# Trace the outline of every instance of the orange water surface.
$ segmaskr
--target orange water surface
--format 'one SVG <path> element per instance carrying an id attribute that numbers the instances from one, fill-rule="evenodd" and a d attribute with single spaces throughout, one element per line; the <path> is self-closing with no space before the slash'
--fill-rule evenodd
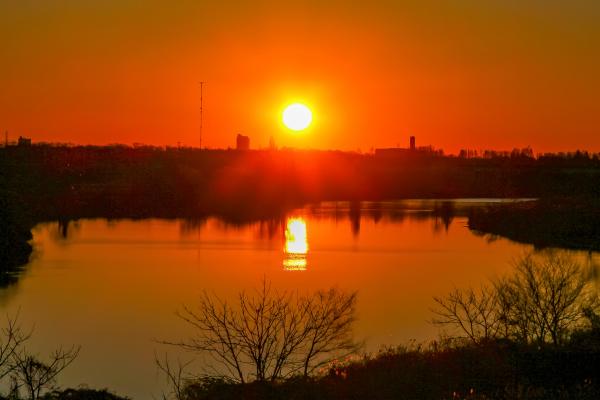
<path id="1" fill-rule="evenodd" d="M 334 286 L 358 292 L 358 320 L 355 326 L 356 338 L 366 340 L 366 351 L 375 351 L 382 346 L 434 339 L 439 330 L 430 324 L 432 297 L 445 294 L 455 287 L 474 286 L 512 270 L 511 260 L 529 250 L 531 246 L 477 235 L 468 229 L 466 217 L 459 216 L 442 221 L 422 210 L 413 210 L 393 215 L 354 215 L 350 212 L 319 212 L 300 208 L 280 220 L 231 227 L 218 219 L 200 221 L 170 220 L 81 220 L 69 224 L 66 236 L 58 223 L 42 223 L 33 230 L 35 250 L 32 260 L 16 283 L 0 291 L 0 308 L 11 315 L 19 310 L 23 327 L 36 327 L 29 347 L 43 355 L 58 345 L 81 344 L 81 352 L 75 363 L 64 372 L 59 382 L 62 386 L 76 386 L 83 383 L 99 388 L 107 387 L 120 394 L 140 398 L 158 396 L 166 384 L 154 365 L 154 351 L 188 360 L 194 356 L 160 344 L 155 340 L 175 340 L 187 337 L 193 332 L 173 314 L 184 304 L 193 305 L 203 289 L 232 300 L 240 290 L 254 288 L 265 276 L 278 289 L 304 292 Z M 193 368 L 201 368 L 201 359 Z"/>

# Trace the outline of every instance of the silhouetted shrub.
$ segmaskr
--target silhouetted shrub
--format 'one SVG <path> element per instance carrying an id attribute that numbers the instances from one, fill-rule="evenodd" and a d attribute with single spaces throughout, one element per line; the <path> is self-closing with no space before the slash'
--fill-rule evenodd
<path id="1" fill-rule="evenodd" d="M 129 400 L 129 397 L 122 397 L 112 393 L 105 389 L 101 390 L 89 389 L 67 389 L 60 391 L 55 391 L 48 393 L 41 398 L 44 400 Z"/>
<path id="2" fill-rule="evenodd" d="M 483 344 L 454 347 L 437 345 L 428 348 L 392 349 L 332 370 L 324 376 L 308 378 L 299 377 L 273 382 L 255 382 L 247 384 L 220 382 L 208 384 L 190 384 L 185 400 L 210 399 L 227 400 L 231 399 L 298 400 L 318 399 L 327 400 L 356 399 L 424 399 L 593 399 L 600 395 L 600 389 L 594 372 L 600 368 L 600 352 L 578 351 L 568 347 L 542 347 L 518 344 L 508 341 L 491 341 Z"/>

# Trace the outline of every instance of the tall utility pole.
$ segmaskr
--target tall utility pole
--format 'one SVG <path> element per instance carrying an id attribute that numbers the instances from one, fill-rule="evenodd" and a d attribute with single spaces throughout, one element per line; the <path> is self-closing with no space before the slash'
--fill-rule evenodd
<path id="1" fill-rule="evenodd" d="M 205 82 L 201 80 L 200 85 L 200 123 L 199 140 L 199 144 L 201 150 L 202 148 L 202 140 L 203 120 L 203 86 Z"/>

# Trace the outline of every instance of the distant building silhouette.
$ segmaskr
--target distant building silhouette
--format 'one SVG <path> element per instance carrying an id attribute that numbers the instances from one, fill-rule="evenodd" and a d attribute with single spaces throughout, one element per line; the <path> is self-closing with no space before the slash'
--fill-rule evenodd
<path id="1" fill-rule="evenodd" d="M 249 150 L 250 146 L 250 138 L 247 136 L 243 136 L 245 135 L 238 134 L 236 138 L 236 149 L 239 150 Z"/>
<path id="2" fill-rule="evenodd" d="M 401 156 L 418 157 L 439 155 L 439 156 L 443 155 L 443 150 L 436 150 L 431 146 L 426 146 L 416 147 L 416 140 L 415 136 L 410 136 L 409 141 L 409 148 L 394 147 L 390 148 L 379 148 L 375 149 L 375 156 L 393 156 L 391 157 Z"/>
<path id="3" fill-rule="evenodd" d="M 408 155 L 412 152 L 410 150 L 405 148 L 394 147 L 392 148 L 376 148 L 375 151 L 375 155 L 378 156 L 393 156 Z"/>
<path id="4" fill-rule="evenodd" d="M 28 138 L 20 136 L 18 139 L 18 146 L 23 146 L 23 147 L 27 146 L 31 146 L 31 138 Z"/>

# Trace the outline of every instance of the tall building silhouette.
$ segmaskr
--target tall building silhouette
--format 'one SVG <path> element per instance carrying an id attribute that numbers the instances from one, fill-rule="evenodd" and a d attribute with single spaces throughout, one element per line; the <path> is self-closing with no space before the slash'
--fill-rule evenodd
<path id="1" fill-rule="evenodd" d="M 249 150 L 250 146 L 250 138 L 247 136 L 243 136 L 245 135 L 238 134 L 236 138 L 236 149 L 239 150 Z"/>
<path id="2" fill-rule="evenodd" d="M 17 141 L 18 146 L 25 147 L 31 146 L 31 138 L 28 138 L 20 136 L 18 139 L 18 143 Z"/>

